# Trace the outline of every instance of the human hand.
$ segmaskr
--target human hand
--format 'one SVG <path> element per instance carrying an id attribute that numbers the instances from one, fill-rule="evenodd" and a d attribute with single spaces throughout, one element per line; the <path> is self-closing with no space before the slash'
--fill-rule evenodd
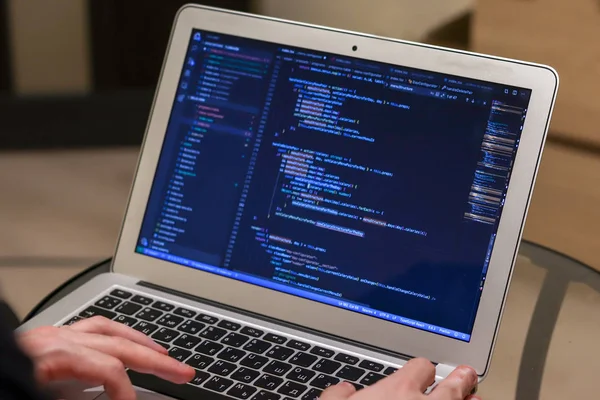
<path id="1" fill-rule="evenodd" d="M 33 360 L 37 381 L 43 385 L 56 381 L 75 380 L 95 386 L 103 385 L 109 397 L 113 400 L 132 400 L 136 398 L 134 389 L 125 371 L 126 367 L 142 373 L 153 374 L 163 379 L 180 384 L 188 382 L 194 377 L 194 369 L 168 356 L 167 350 L 140 332 L 103 317 L 94 317 L 77 322 L 71 326 L 57 327 L 40 327 L 24 333 L 17 338 L 22 348 Z"/>
<path id="2" fill-rule="evenodd" d="M 480 400 L 478 396 L 471 395 L 477 384 L 478 380 L 476 372 L 469 367 L 463 366 L 457 368 L 443 381 L 438 384 L 428 396 L 423 393 L 435 380 L 435 368 L 430 361 L 421 358 L 411 360 L 402 368 L 388 377 L 368 387 L 357 392 L 354 386 L 346 381 L 329 388 L 322 393 L 319 400 Z"/>

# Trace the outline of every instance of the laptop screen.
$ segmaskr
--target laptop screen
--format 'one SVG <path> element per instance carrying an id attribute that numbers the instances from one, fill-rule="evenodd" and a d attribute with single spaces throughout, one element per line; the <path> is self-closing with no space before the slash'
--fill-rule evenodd
<path id="1" fill-rule="evenodd" d="M 193 30 L 136 249 L 138 253 L 334 306 L 464 341 L 469 342 L 531 93 L 530 90 L 360 59 L 209 32 Z"/>

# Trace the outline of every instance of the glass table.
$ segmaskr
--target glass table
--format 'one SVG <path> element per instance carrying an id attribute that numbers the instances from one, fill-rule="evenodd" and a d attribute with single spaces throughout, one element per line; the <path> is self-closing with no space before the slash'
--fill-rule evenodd
<path id="1" fill-rule="evenodd" d="M 481 385 L 479 393 L 485 400 L 582 399 L 598 398 L 600 379 L 596 381 L 600 363 L 600 272 L 573 259 L 549 249 L 523 241 L 509 293 L 489 376 Z"/>
<path id="2" fill-rule="evenodd" d="M 596 381 L 600 363 L 600 272 L 560 253 L 529 242 L 523 241 L 521 246 L 489 375 L 481 385 L 479 393 L 485 400 L 532 400 L 593 399 L 599 397 L 600 379 Z M 110 269 L 110 260 L 106 260 L 87 269 L 59 287 L 38 304 L 25 319 L 29 319 L 93 277 Z"/>

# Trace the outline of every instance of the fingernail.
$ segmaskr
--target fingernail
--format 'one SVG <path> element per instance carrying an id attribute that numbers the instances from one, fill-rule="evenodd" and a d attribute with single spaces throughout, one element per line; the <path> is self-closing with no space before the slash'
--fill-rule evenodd
<path id="1" fill-rule="evenodd" d="M 195 369 L 190 366 L 182 363 L 180 372 L 178 373 L 176 378 L 181 380 L 185 380 L 185 382 L 191 381 L 195 376 Z"/>
<path id="2" fill-rule="evenodd" d="M 179 370 L 180 375 L 182 373 L 190 373 L 190 370 L 194 370 L 191 366 L 184 364 L 180 364 L 179 366 L 180 372 Z"/>
<path id="3" fill-rule="evenodd" d="M 345 389 L 352 389 L 356 390 L 356 387 L 352 384 L 350 382 L 344 381 L 338 384 L 339 386 L 344 388 Z"/>
<path id="4" fill-rule="evenodd" d="M 472 389 L 471 395 L 476 393 L 478 389 L 478 377 L 477 372 L 473 369 L 469 367 L 466 367 L 465 370 L 467 371 L 464 371 L 468 374 L 472 381 L 472 383 L 474 386 L 473 391 Z"/>
<path id="5" fill-rule="evenodd" d="M 477 374 L 475 370 L 472 368 L 468 366 L 461 366 L 460 368 L 464 373 L 469 375 L 469 376 L 477 378 Z"/>

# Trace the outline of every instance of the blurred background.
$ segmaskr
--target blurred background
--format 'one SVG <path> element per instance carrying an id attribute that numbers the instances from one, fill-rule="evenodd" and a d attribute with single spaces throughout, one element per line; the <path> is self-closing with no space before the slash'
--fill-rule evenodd
<path id="1" fill-rule="evenodd" d="M 0 278 L 4 293 L 22 317 L 41 297 L 82 268 L 111 255 L 115 244 L 149 110 L 175 12 L 186 1 L 96 0 L 0 0 Z M 302 0 L 212 0 L 199 3 L 365 32 L 549 64 L 560 72 L 561 84 L 557 105 L 525 233 L 525 238 L 563 252 L 600 270 L 600 228 L 600 60 L 600 3 L 596 0 L 427 0 Z"/>
<path id="2" fill-rule="evenodd" d="M 151 102 L 176 10 L 187 1 L 179 0 L 0 0 L 0 291 L 22 317 L 57 286 L 86 267 L 111 256 L 117 238 Z M 600 0 L 210 0 L 199 1 L 203 4 L 250 12 L 548 64 L 558 69 L 562 83 L 525 231 L 525 238 L 580 260 L 600 272 L 600 45 Z M 540 398 L 564 398 L 579 389 L 587 397 L 598 390 L 587 359 L 598 337 L 597 307 L 600 295 L 581 285 L 571 285 L 574 300 L 566 301 L 548 360 L 556 362 L 545 367 L 546 386 Z M 546 272 L 521 258 L 515 274 L 492 373 L 480 391 L 489 399 L 509 399 L 517 392 L 532 400 L 522 385 L 540 372 L 521 361 L 520 354 Z M 557 295 L 556 280 L 550 280 L 547 299 Z M 543 338 L 533 335 L 530 344 L 537 349 Z M 542 320 L 553 312 L 541 307 Z M 525 380 L 515 383 L 519 369 Z"/>

